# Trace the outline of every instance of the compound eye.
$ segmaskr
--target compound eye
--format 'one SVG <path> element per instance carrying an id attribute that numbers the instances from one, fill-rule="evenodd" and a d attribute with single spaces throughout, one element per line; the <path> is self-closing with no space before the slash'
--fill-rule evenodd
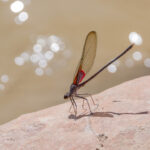
<path id="1" fill-rule="evenodd" d="M 69 97 L 66 95 L 64 95 L 64 99 L 67 99 Z"/>

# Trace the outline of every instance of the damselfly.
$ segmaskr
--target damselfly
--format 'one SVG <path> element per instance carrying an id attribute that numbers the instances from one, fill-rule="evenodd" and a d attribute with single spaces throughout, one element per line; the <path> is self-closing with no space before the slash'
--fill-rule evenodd
<path id="1" fill-rule="evenodd" d="M 120 54 L 115 58 L 109 62 L 105 65 L 99 70 L 94 74 L 86 80 L 83 83 L 82 81 L 91 68 L 94 62 L 94 61 L 96 54 L 97 40 L 97 36 L 95 31 L 92 31 L 87 35 L 83 49 L 82 55 L 78 65 L 77 68 L 73 81 L 73 83 L 71 84 L 69 92 L 64 95 L 64 99 L 65 99 L 69 98 L 72 104 L 74 110 L 75 116 L 77 113 L 77 105 L 74 99 L 74 97 L 80 98 L 84 100 L 82 101 L 86 101 L 90 111 L 91 114 L 92 112 L 90 105 L 87 98 L 83 96 L 86 94 L 78 94 L 77 91 L 79 89 L 89 82 L 91 80 L 101 72 L 105 69 L 111 64 L 114 62 L 126 53 L 132 48 L 134 44 L 132 44 Z"/>

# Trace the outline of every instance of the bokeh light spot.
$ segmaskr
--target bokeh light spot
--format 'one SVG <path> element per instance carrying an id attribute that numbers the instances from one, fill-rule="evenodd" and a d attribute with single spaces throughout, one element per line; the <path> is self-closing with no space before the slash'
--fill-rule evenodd
<path id="1" fill-rule="evenodd" d="M 22 1 L 18 1 L 18 0 L 14 2 L 10 5 L 10 7 L 11 11 L 15 13 L 17 13 L 23 10 L 24 9 L 24 5 Z"/>
<path id="2" fill-rule="evenodd" d="M 36 53 L 40 53 L 42 50 L 42 46 L 39 44 L 35 44 L 33 47 L 33 51 Z"/>
<path id="3" fill-rule="evenodd" d="M 36 54 L 32 54 L 30 58 L 31 62 L 33 63 L 37 63 L 40 59 L 38 55 Z"/>
<path id="4" fill-rule="evenodd" d="M 58 52 L 60 50 L 60 46 L 56 43 L 52 43 L 51 46 L 51 50 L 54 52 Z"/>
<path id="5" fill-rule="evenodd" d="M 107 68 L 108 72 L 113 73 L 115 73 L 117 71 L 117 67 L 113 64 L 109 65 Z"/>
<path id="6" fill-rule="evenodd" d="M 17 15 L 14 19 L 14 21 L 16 24 L 21 25 L 22 23 L 19 19 Z"/>
<path id="7" fill-rule="evenodd" d="M 28 20 L 29 16 L 27 12 L 21 12 L 18 16 L 19 21 L 22 22 L 26 22 L 24 21 Z"/>
<path id="8" fill-rule="evenodd" d="M 47 61 L 43 59 L 42 58 L 39 62 L 39 66 L 42 68 L 45 68 L 47 65 Z"/>
<path id="9" fill-rule="evenodd" d="M 8 75 L 5 74 L 1 76 L 1 80 L 3 83 L 7 83 L 9 79 Z"/>
<path id="10" fill-rule="evenodd" d="M 47 53 L 46 51 L 44 55 L 47 60 L 51 60 L 54 56 L 54 53 L 50 51 L 47 51 Z"/>
<path id="11" fill-rule="evenodd" d="M 145 67 L 146 67 L 150 68 L 150 58 L 146 58 L 144 61 L 144 63 Z"/>
<path id="12" fill-rule="evenodd" d="M 29 55 L 27 52 L 23 52 L 21 55 L 21 57 L 25 60 L 23 61 L 28 61 L 30 56 Z"/>
<path id="13" fill-rule="evenodd" d="M 16 65 L 20 66 L 24 65 L 24 59 L 21 57 L 15 57 L 15 59 L 14 60 Z"/>
<path id="14" fill-rule="evenodd" d="M 41 76 L 45 73 L 44 72 L 42 68 L 36 68 L 35 71 L 36 75 Z"/>
<path id="15" fill-rule="evenodd" d="M 142 59 L 142 53 L 138 51 L 137 51 L 133 53 L 132 56 L 134 60 L 139 61 Z"/>
<path id="16" fill-rule="evenodd" d="M 130 42 L 135 44 L 136 45 L 141 45 L 143 42 L 143 40 L 141 36 L 139 36 L 141 35 L 135 32 L 131 32 L 129 35 L 129 40 Z"/>
<path id="17" fill-rule="evenodd" d="M 38 38 L 37 40 L 37 44 L 39 44 L 44 47 L 46 44 L 46 43 L 45 39 L 41 38 Z"/>

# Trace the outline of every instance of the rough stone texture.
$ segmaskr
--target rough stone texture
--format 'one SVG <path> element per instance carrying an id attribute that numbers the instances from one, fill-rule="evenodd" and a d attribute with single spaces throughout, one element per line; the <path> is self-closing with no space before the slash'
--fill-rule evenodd
<path id="1" fill-rule="evenodd" d="M 126 82 L 122 84 L 107 90 L 101 93 L 94 96 L 93 97 L 99 105 L 98 110 L 91 102 L 91 108 L 96 110 L 93 115 L 83 115 L 83 109 L 81 109 L 82 101 L 77 99 L 78 109 L 78 118 L 74 120 L 74 114 L 71 115 L 68 110 L 70 106 L 70 103 L 66 103 L 37 112 L 26 114 L 12 121 L 5 124 L 0 127 L 0 150 L 150 150 L 150 113 L 149 115 L 150 107 L 150 76 L 146 76 L 130 81 Z"/>

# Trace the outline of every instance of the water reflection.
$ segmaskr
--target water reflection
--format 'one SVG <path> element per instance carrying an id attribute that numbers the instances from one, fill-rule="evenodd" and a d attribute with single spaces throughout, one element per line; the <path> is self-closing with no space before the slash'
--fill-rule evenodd
<path id="1" fill-rule="evenodd" d="M 47 60 L 43 59 L 39 60 L 39 64 L 38 62 L 39 67 L 44 68 L 47 66 Z"/>
<path id="2" fill-rule="evenodd" d="M 20 57 L 16 57 L 14 60 L 16 65 L 20 66 L 24 65 L 24 59 L 23 58 L 19 56 Z"/>
<path id="3" fill-rule="evenodd" d="M 41 45 L 37 43 L 33 46 L 33 51 L 36 53 L 40 53 L 42 50 L 42 45 Z"/>
<path id="4" fill-rule="evenodd" d="M 15 13 L 17 13 L 23 10 L 24 8 L 24 3 L 22 1 L 18 1 L 18 0 L 14 2 L 10 5 L 10 7 L 11 11 Z"/>
<path id="5" fill-rule="evenodd" d="M 21 1 L 17 0 L 18 1 L 14 1 L 14 2 L 10 4 L 10 10 L 14 13 L 20 13 L 14 18 L 14 22 L 19 25 L 20 25 L 27 21 L 29 17 L 29 16 L 28 12 L 23 11 L 23 10 L 25 6 L 26 5 L 30 4 L 30 0 L 25 0 Z"/>
<path id="6" fill-rule="evenodd" d="M 150 68 L 150 58 L 146 58 L 144 61 L 144 63 L 145 67 L 146 67 Z"/>
<path id="7" fill-rule="evenodd" d="M 36 75 L 41 76 L 45 73 L 44 72 L 42 68 L 37 67 L 35 70 Z"/>
<path id="8" fill-rule="evenodd" d="M 6 83 L 7 83 L 9 79 L 8 75 L 5 74 L 1 76 L 1 82 Z"/>
<path id="9" fill-rule="evenodd" d="M 141 45 L 143 42 L 143 40 L 141 36 L 139 36 L 141 35 L 135 32 L 131 32 L 129 35 L 129 40 L 130 42 L 135 44 L 136 45 Z"/>
<path id="10" fill-rule="evenodd" d="M 27 20 L 28 20 L 29 16 L 27 12 L 21 12 L 18 16 L 18 20 L 23 23 L 24 22 Z"/>
<path id="11" fill-rule="evenodd" d="M 2 74 L 4 75 L 1 75 L 0 79 L 2 83 L 0 83 L 0 91 L 6 90 L 4 89 L 6 88 L 5 85 L 9 80 L 9 76 L 6 74 Z"/>
<path id="12" fill-rule="evenodd" d="M 32 54 L 30 57 L 31 62 L 33 63 L 37 63 L 40 59 L 40 57 L 36 54 Z"/>
<path id="13" fill-rule="evenodd" d="M 29 62 L 33 64 L 36 68 L 35 69 L 35 74 L 39 76 L 41 76 L 45 74 L 47 75 L 51 75 L 53 71 L 53 68 L 57 68 L 66 65 L 66 59 L 70 58 L 71 54 L 72 53 L 68 50 L 66 50 L 64 42 L 59 37 L 55 35 L 50 35 L 52 36 L 44 36 L 38 37 L 33 45 L 33 47 L 28 51 L 24 51 L 21 55 L 16 57 L 14 60 L 16 65 L 21 66 L 22 66 L 26 63 L 24 62 Z M 57 56 L 59 56 L 59 60 L 57 57 L 57 60 L 53 59 Z"/>
<path id="14" fill-rule="evenodd" d="M 54 53 L 53 52 L 49 50 L 50 51 L 45 52 L 45 54 L 44 55 L 47 60 L 49 60 L 53 59 L 54 55 Z"/>
<path id="15" fill-rule="evenodd" d="M 108 72 L 113 73 L 114 73 L 118 70 L 117 69 L 116 65 L 112 64 L 107 67 Z"/>
<path id="16" fill-rule="evenodd" d="M 54 52 L 58 52 L 60 49 L 59 45 L 57 43 L 53 43 L 52 45 L 51 43 L 51 50 Z"/>
<path id="17" fill-rule="evenodd" d="M 22 12 L 17 16 L 16 16 L 14 20 L 16 24 L 21 25 L 23 23 L 28 20 L 29 16 L 27 12 Z"/>
<path id="18" fill-rule="evenodd" d="M 46 39 L 42 38 L 38 38 L 37 40 L 37 44 L 39 44 L 43 47 L 46 46 Z"/>
<path id="19" fill-rule="evenodd" d="M 23 52 L 20 56 L 22 57 L 25 62 L 27 62 L 29 60 L 30 56 L 27 52 Z"/>
<path id="20" fill-rule="evenodd" d="M 138 51 L 137 51 L 133 53 L 132 56 L 135 61 L 140 61 L 142 58 L 142 53 Z"/>

